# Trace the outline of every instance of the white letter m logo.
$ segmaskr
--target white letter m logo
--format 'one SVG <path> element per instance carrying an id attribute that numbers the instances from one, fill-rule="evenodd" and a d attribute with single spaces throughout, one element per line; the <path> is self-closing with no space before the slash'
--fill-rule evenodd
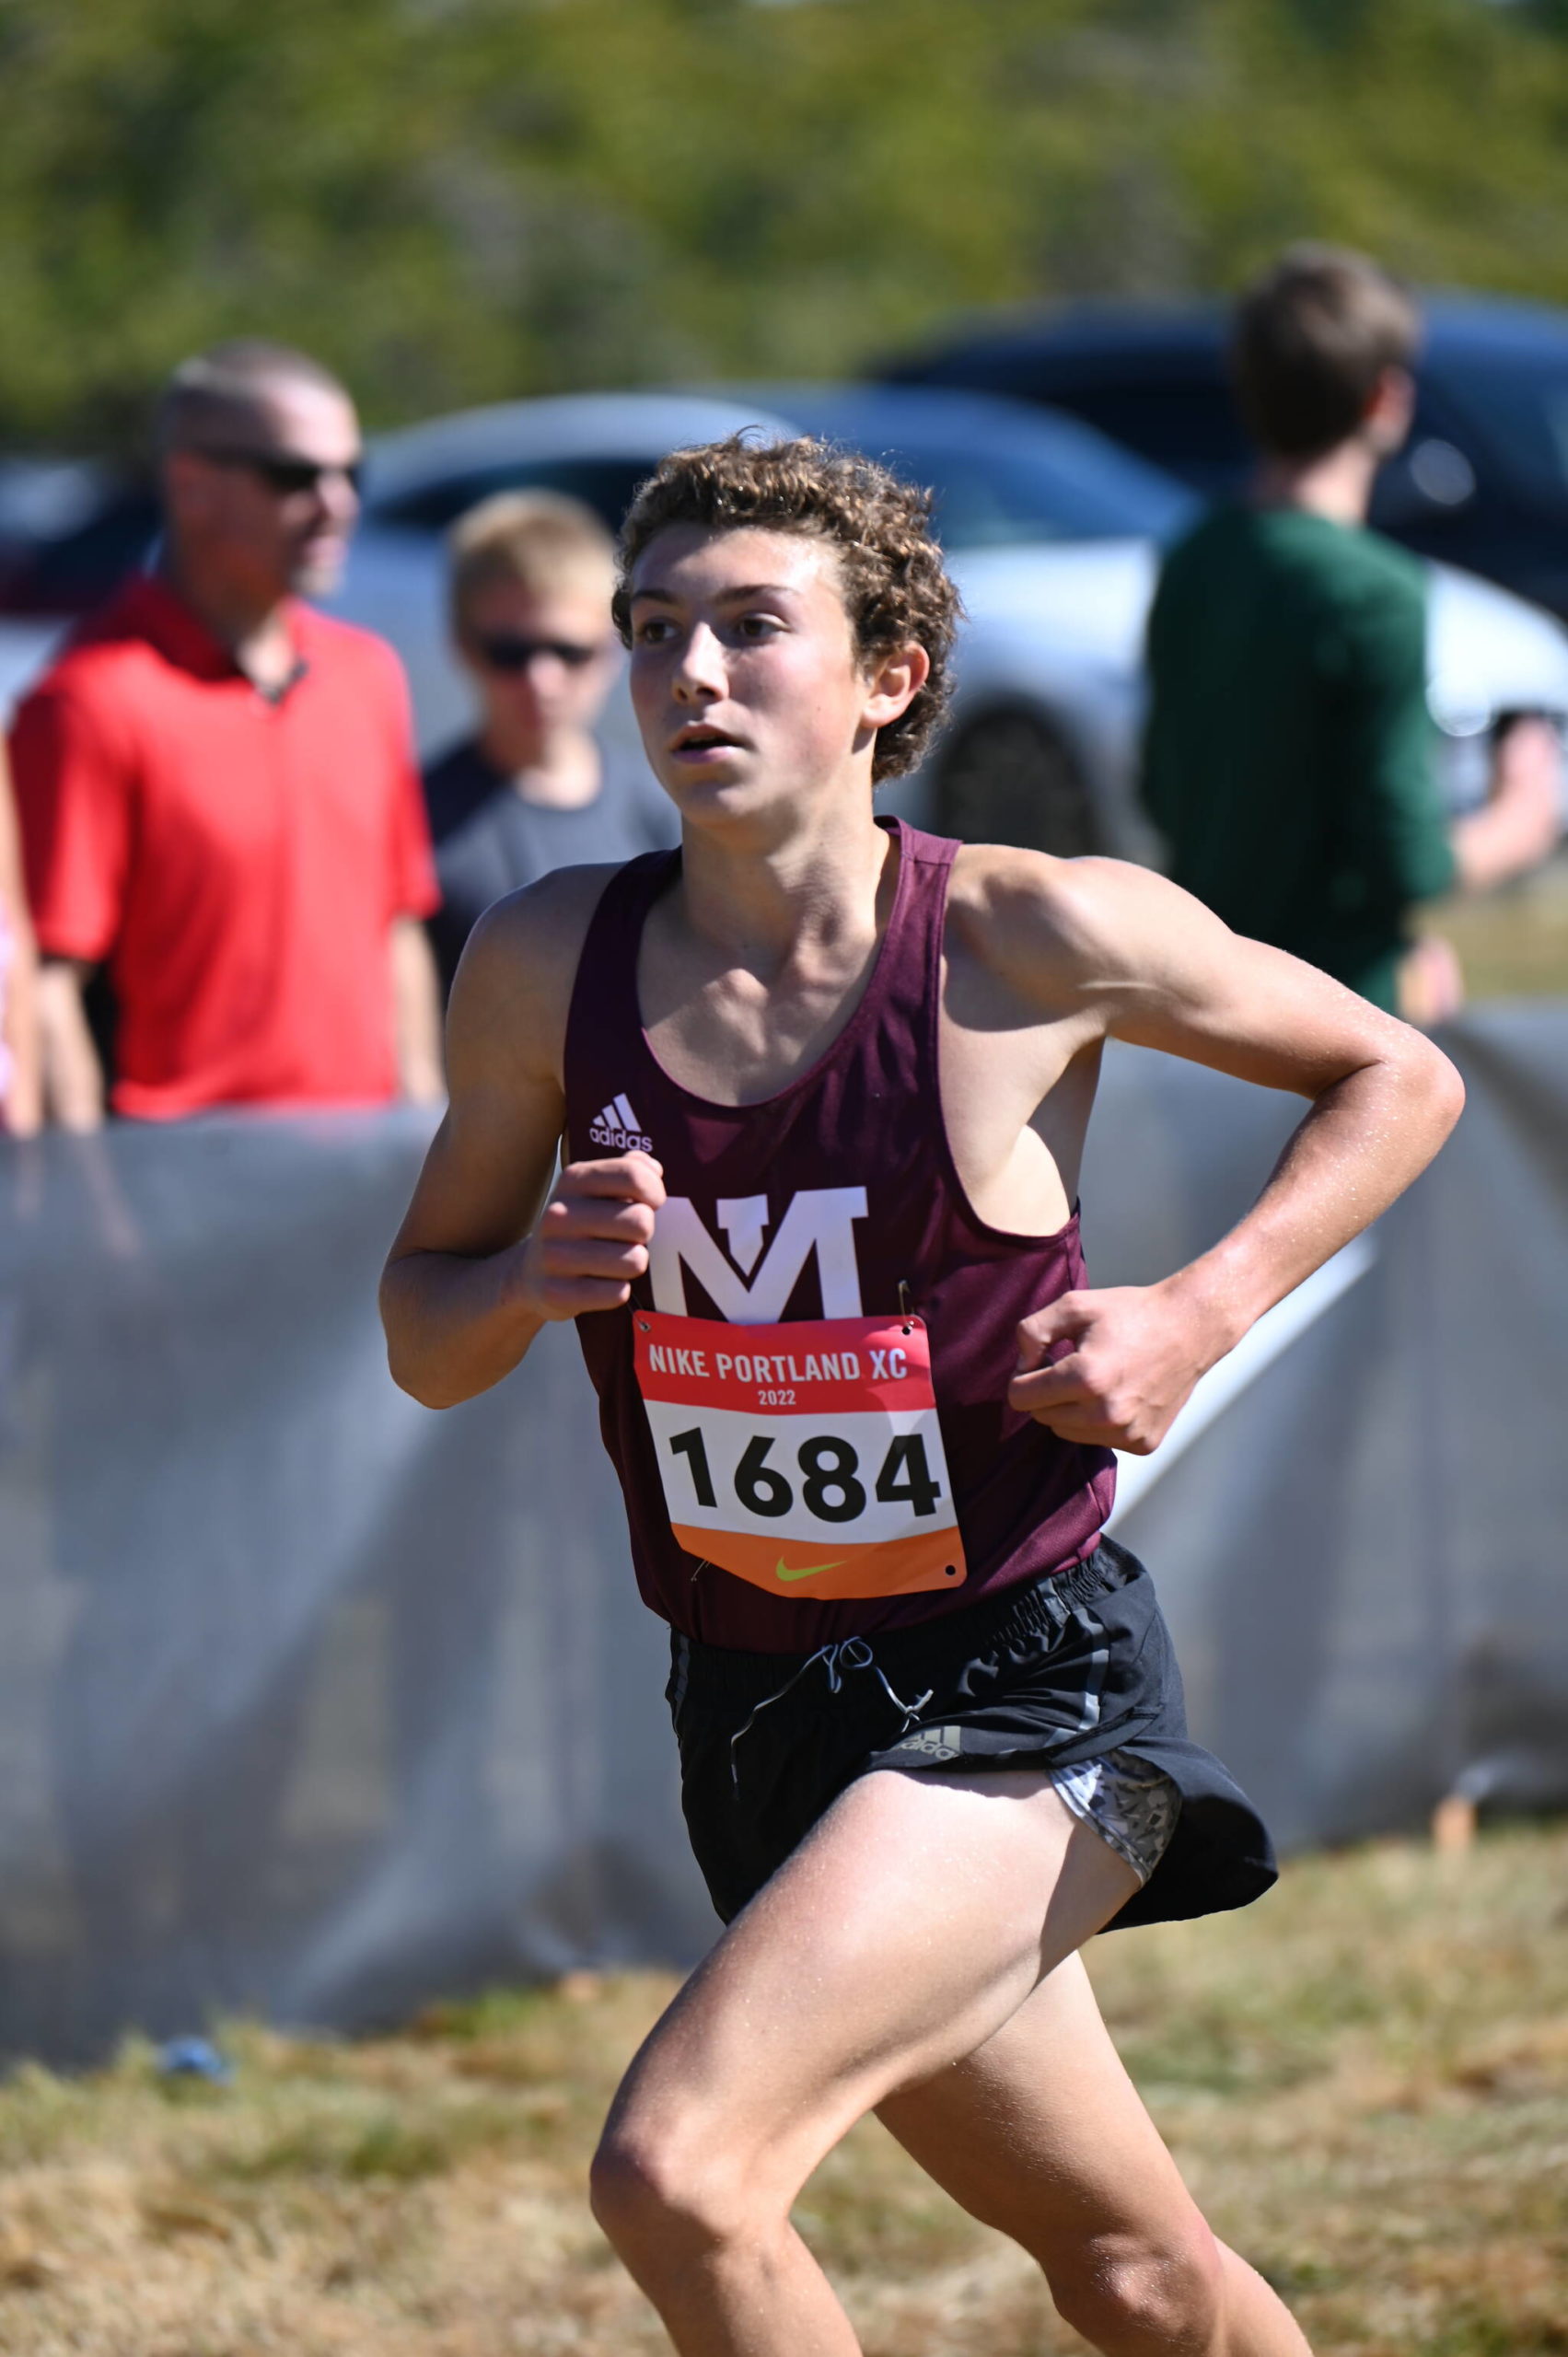
<path id="1" fill-rule="evenodd" d="M 780 1321 L 796 1282 L 815 1250 L 824 1318 L 858 1317 L 863 1313 L 853 1224 L 868 1213 L 864 1187 L 800 1190 L 793 1198 L 764 1256 L 761 1238 L 769 1219 L 767 1197 L 720 1200 L 715 1210 L 734 1260 L 746 1276 L 738 1276 L 698 1215 L 690 1198 L 670 1198 L 657 1213 L 649 1254 L 649 1276 L 656 1311 L 687 1315 L 684 1271 L 690 1270 L 724 1319 L 745 1326 Z"/>

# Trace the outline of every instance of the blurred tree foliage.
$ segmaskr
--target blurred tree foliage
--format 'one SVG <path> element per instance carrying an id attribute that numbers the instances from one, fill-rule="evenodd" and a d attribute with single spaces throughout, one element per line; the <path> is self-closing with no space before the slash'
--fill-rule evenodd
<path id="1" fill-rule="evenodd" d="M 1366 246 L 1414 277 L 1567 300 L 1568 0 L 0 0 L 0 440 L 56 447 L 134 440 L 150 386 L 180 354 L 229 332 L 268 332 L 303 343 L 343 369 L 377 423 L 522 391 L 750 373 L 843 371 L 915 337 L 956 308 L 1101 290 L 1172 293 L 1230 284 L 1288 238 L 1318 234 Z"/>

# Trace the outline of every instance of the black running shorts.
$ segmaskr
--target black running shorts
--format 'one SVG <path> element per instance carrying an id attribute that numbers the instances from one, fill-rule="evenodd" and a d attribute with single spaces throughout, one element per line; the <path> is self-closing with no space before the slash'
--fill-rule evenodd
<path id="1" fill-rule="evenodd" d="M 706 1645 L 675 1633 L 668 1694 L 679 1753 L 684 1813 L 698 1862 L 718 1914 L 727 1922 L 772 1874 L 853 1779 L 877 1768 L 1040 1768 L 1059 1771 L 1110 1760 L 1135 1779 L 1145 1766 L 1169 1780 L 1179 1805 L 1162 1828 L 1156 1864 L 1107 1928 L 1200 1915 L 1249 1904 L 1277 1879 L 1272 1843 L 1259 1816 L 1221 1763 L 1188 1737 L 1179 1670 L 1148 1573 L 1132 1554 L 1108 1539 L 1081 1566 L 934 1620 L 826 1646 L 808 1655 L 751 1653 Z"/>

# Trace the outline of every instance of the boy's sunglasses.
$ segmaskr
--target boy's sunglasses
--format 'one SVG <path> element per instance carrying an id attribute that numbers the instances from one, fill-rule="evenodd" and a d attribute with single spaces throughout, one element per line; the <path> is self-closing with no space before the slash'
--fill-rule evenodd
<path id="1" fill-rule="evenodd" d="M 364 469 L 358 459 L 345 463 L 319 462 L 301 457 L 250 449 L 203 447 L 193 453 L 212 464 L 243 470 L 251 473 L 281 498 L 317 491 L 325 478 L 338 477 L 345 481 L 357 494 Z"/>
<path id="2" fill-rule="evenodd" d="M 540 656 L 552 656 L 568 669 L 582 669 L 596 661 L 603 651 L 601 645 L 553 640 L 535 639 L 511 633 L 499 633 L 470 637 L 466 644 L 474 659 L 484 668 L 503 675 L 525 672 Z"/>

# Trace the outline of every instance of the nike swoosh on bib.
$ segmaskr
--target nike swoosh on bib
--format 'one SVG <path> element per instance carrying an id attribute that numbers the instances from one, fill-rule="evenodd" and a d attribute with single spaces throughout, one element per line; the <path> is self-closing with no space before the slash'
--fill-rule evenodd
<path id="1" fill-rule="evenodd" d="M 780 1558 L 775 1564 L 775 1574 L 782 1581 L 788 1582 L 800 1580 L 838 1567 L 844 1559 L 802 1567 L 787 1568 Z"/>

